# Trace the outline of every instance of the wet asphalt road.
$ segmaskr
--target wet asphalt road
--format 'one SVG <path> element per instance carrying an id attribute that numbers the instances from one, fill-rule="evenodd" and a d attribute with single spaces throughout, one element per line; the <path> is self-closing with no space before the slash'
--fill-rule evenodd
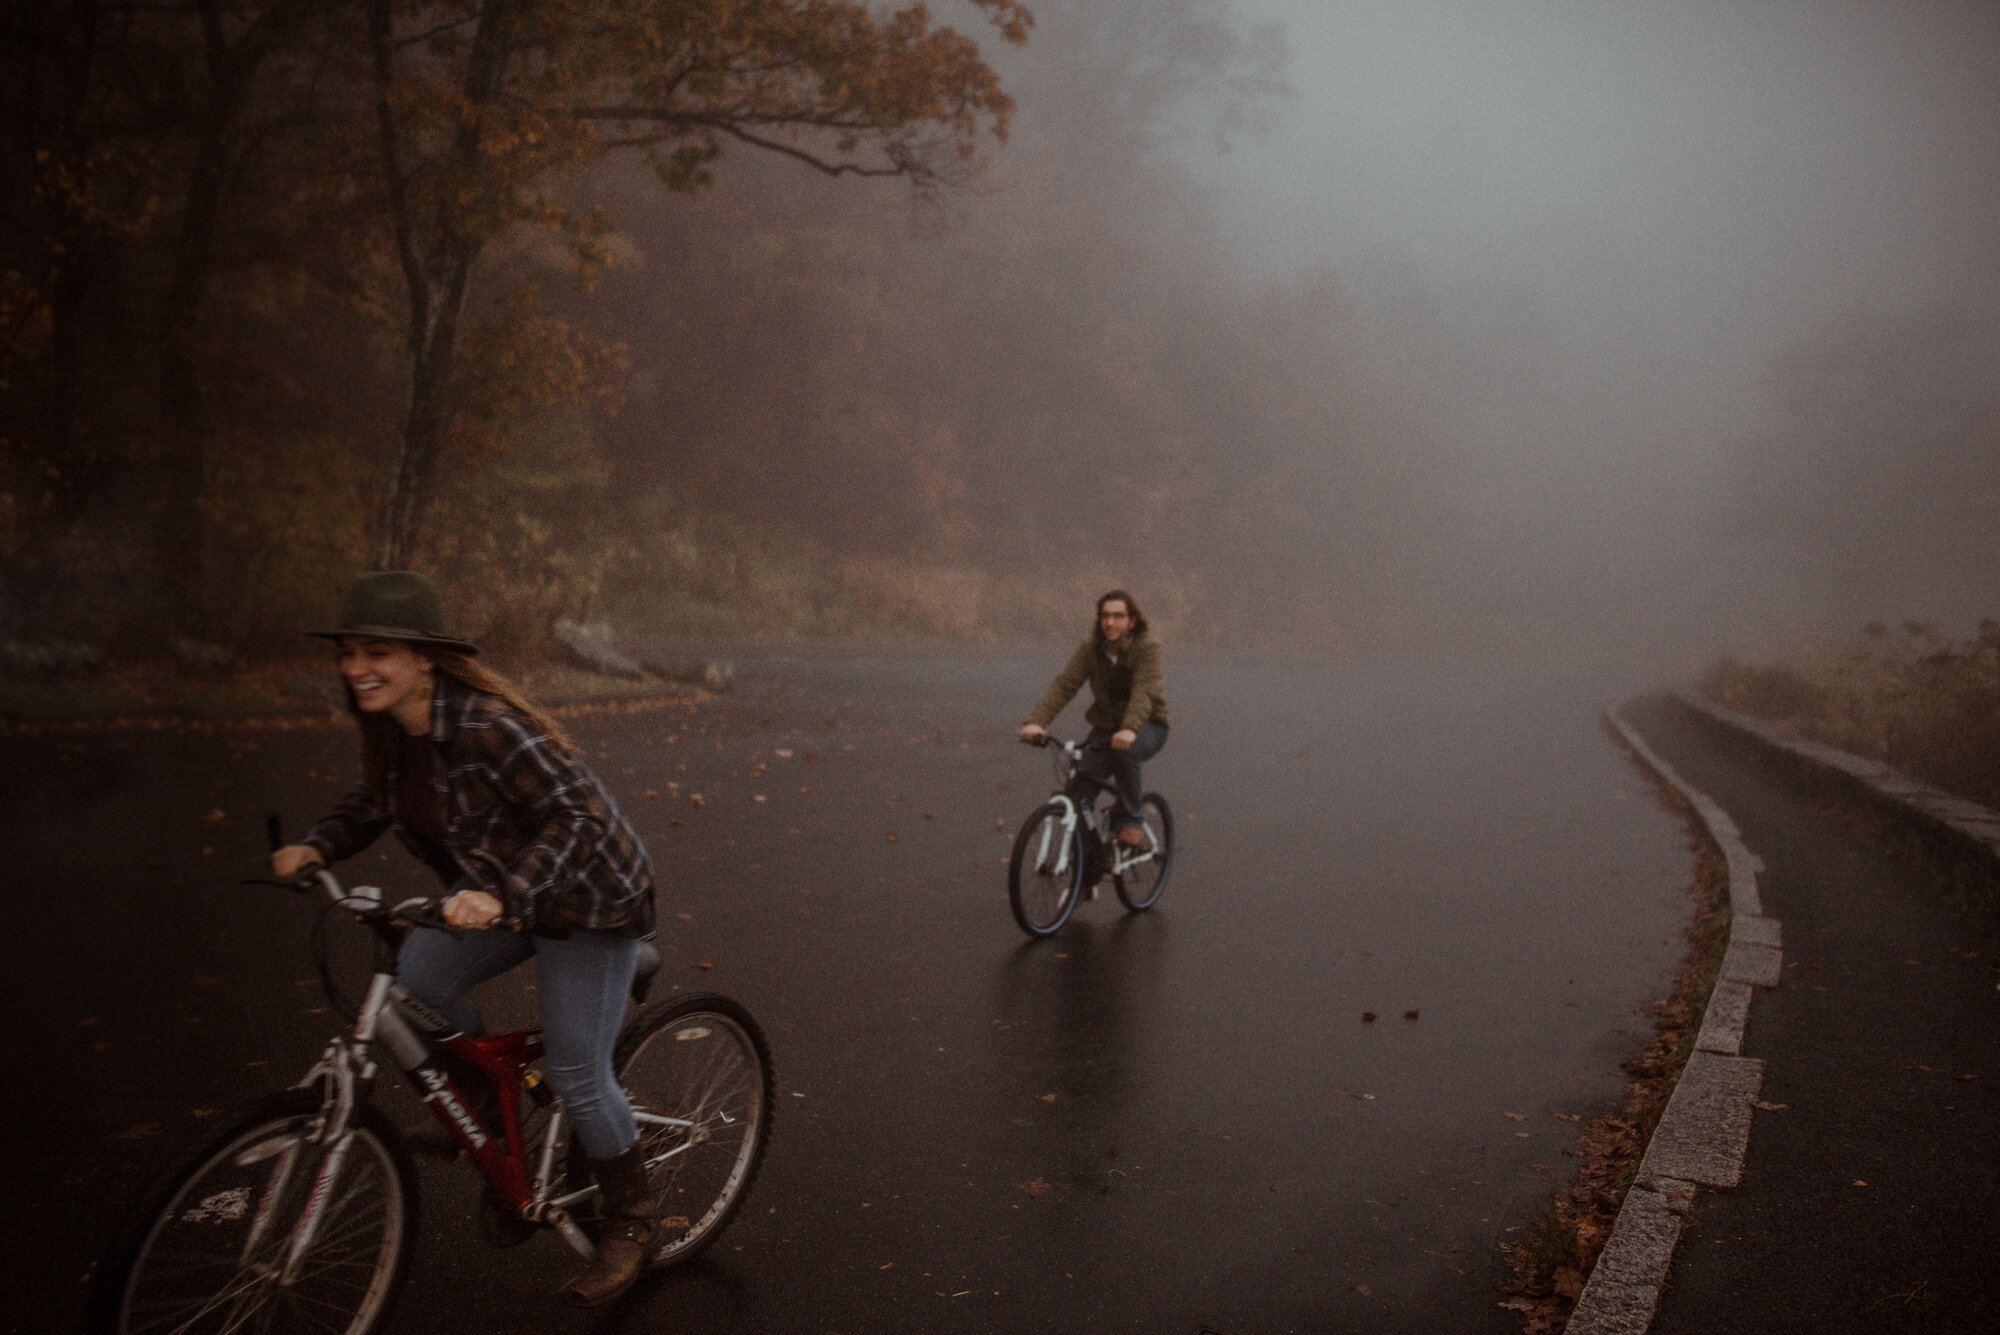
<path id="1" fill-rule="evenodd" d="M 1638 1013 L 1679 958 L 1691 860 L 1683 833 L 1600 729 L 1596 710 L 1632 682 L 1524 670 L 1170 663 L 1174 737 L 1147 777 L 1175 803 L 1180 854 L 1159 909 L 1128 917 L 1107 890 L 1049 942 L 1025 942 L 1005 908 L 1004 863 L 1014 825 L 1050 787 L 1048 760 L 1010 737 L 1058 658 L 822 656 L 739 659 L 740 689 L 718 701 L 575 721 L 594 763 L 647 839 L 661 873 L 665 989 L 728 991 L 768 1028 L 780 1074 L 776 1135 L 747 1209 L 711 1253 L 604 1313 L 575 1313 L 551 1295 L 572 1264 L 552 1234 L 499 1254 L 475 1239 L 468 1178 L 427 1166 L 424 1233 L 393 1331 L 1044 1332 L 1507 1331 L 1498 1247 L 1571 1171 L 1576 1125 L 1617 1102 L 1620 1063 L 1649 1033 Z M 84 1275 L 123 1208 L 215 1115 L 302 1072 L 329 1030 L 305 950 L 313 908 L 278 891 L 233 885 L 260 857 L 262 807 L 317 814 L 353 770 L 351 735 L 325 730 L 79 733 L 0 737 L 0 792 L 9 828 L 8 1069 L 40 1092 L 15 1100 L 8 1121 L 32 1146 L 5 1229 L 17 1286 L 6 1329 L 42 1332 L 72 1325 Z M 421 889 L 401 853 L 357 859 L 356 872 Z M 526 1013 L 518 987 L 495 986 L 484 1000 L 498 1023 Z"/>

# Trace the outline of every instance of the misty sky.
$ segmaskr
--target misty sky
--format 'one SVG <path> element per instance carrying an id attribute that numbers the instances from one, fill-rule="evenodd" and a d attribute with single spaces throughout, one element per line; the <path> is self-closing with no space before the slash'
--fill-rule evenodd
<path id="1" fill-rule="evenodd" d="M 1245 266 L 1271 280 L 1320 265 L 1339 275 L 1363 322 L 1395 307 L 1398 273 L 1446 291 L 1496 293 L 1503 304 L 1533 313 L 1528 370 L 1461 420 L 1495 507 L 1526 527 L 1560 517 L 1556 548 L 1535 554 L 1533 578 L 1580 602 L 1619 604 L 1636 627 L 1676 598 L 1699 636 L 1754 638 L 1792 595 L 1777 574 L 1746 578 L 1711 537 L 1719 456 L 1768 414 L 1767 369 L 1771 355 L 1854 311 L 1902 312 L 1950 300 L 1991 311 L 2000 278 L 2000 5 L 1906 0 L 1834 0 L 1746 4 L 1731 0 L 1237 0 L 1244 21 L 1282 24 L 1294 93 L 1265 134 L 1238 136 L 1226 156 L 1187 149 Z M 1472 337 L 1508 339 L 1507 322 Z"/>
<path id="2" fill-rule="evenodd" d="M 1733 0 L 1406 0 L 1392 3 L 1238 0 L 1245 18 L 1283 23 L 1297 96 L 1267 139 L 1241 142 L 1213 173 L 1230 205 L 1232 229 L 1271 263 L 1340 259 L 1376 248 L 1404 248 L 1444 270 L 1523 278 L 1564 289 L 1580 308 L 1639 299 L 1694 322 L 1769 340 L 1850 303 L 1905 303 L 1993 290 L 2000 228 L 2000 6 L 1923 0 L 1825 0 L 1747 5 Z"/>

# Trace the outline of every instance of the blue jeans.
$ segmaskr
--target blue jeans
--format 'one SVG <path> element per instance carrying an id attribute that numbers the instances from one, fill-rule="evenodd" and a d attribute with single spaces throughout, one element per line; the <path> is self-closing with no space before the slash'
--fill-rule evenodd
<path id="1" fill-rule="evenodd" d="M 576 1136 L 590 1159 L 613 1159 L 637 1141 L 637 1124 L 611 1063 L 641 944 L 612 931 L 574 930 L 563 940 L 501 930 L 472 931 L 456 936 L 434 929 L 417 927 L 406 939 L 398 955 L 398 981 L 409 993 L 469 1034 L 480 1033 L 479 1013 L 464 997 L 465 991 L 536 956 L 547 1077 L 573 1119 Z"/>
<path id="2" fill-rule="evenodd" d="M 1109 730 L 1093 727 L 1086 741 L 1086 750 L 1078 769 L 1101 786 L 1111 789 L 1117 798 L 1111 818 L 1114 829 L 1138 827 L 1144 823 L 1141 763 L 1155 756 L 1164 746 L 1168 737 L 1168 727 L 1151 721 L 1138 729 L 1132 746 L 1124 750 L 1111 749 L 1109 743 L 1113 733 Z"/>

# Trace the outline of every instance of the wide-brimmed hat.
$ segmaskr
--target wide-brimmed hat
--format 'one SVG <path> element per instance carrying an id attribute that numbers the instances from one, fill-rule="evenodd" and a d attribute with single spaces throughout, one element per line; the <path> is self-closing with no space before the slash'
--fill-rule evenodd
<path id="1" fill-rule="evenodd" d="M 326 640 L 353 637 L 401 641 L 472 655 L 478 653 L 475 643 L 449 634 L 445 629 L 441 594 L 431 578 L 414 571 L 365 572 L 355 580 L 341 603 L 337 627 L 306 632 Z"/>

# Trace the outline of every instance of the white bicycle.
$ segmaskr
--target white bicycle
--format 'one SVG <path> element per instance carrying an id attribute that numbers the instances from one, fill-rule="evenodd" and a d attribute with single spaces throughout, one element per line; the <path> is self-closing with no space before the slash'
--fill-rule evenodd
<path id="1" fill-rule="evenodd" d="M 1111 789 L 1084 772 L 1080 764 L 1088 748 L 1082 744 L 1042 734 L 1029 744 L 1054 747 L 1057 790 L 1026 819 L 1014 842 L 1008 870 L 1010 904 L 1018 925 L 1033 937 L 1049 936 L 1059 930 L 1086 896 L 1108 875 L 1126 909 L 1136 912 L 1152 908 L 1166 888 L 1173 855 L 1173 817 L 1165 797 L 1152 791 L 1144 794 L 1142 838 L 1136 846 L 1118 842 L 1111 827 Z"/>

